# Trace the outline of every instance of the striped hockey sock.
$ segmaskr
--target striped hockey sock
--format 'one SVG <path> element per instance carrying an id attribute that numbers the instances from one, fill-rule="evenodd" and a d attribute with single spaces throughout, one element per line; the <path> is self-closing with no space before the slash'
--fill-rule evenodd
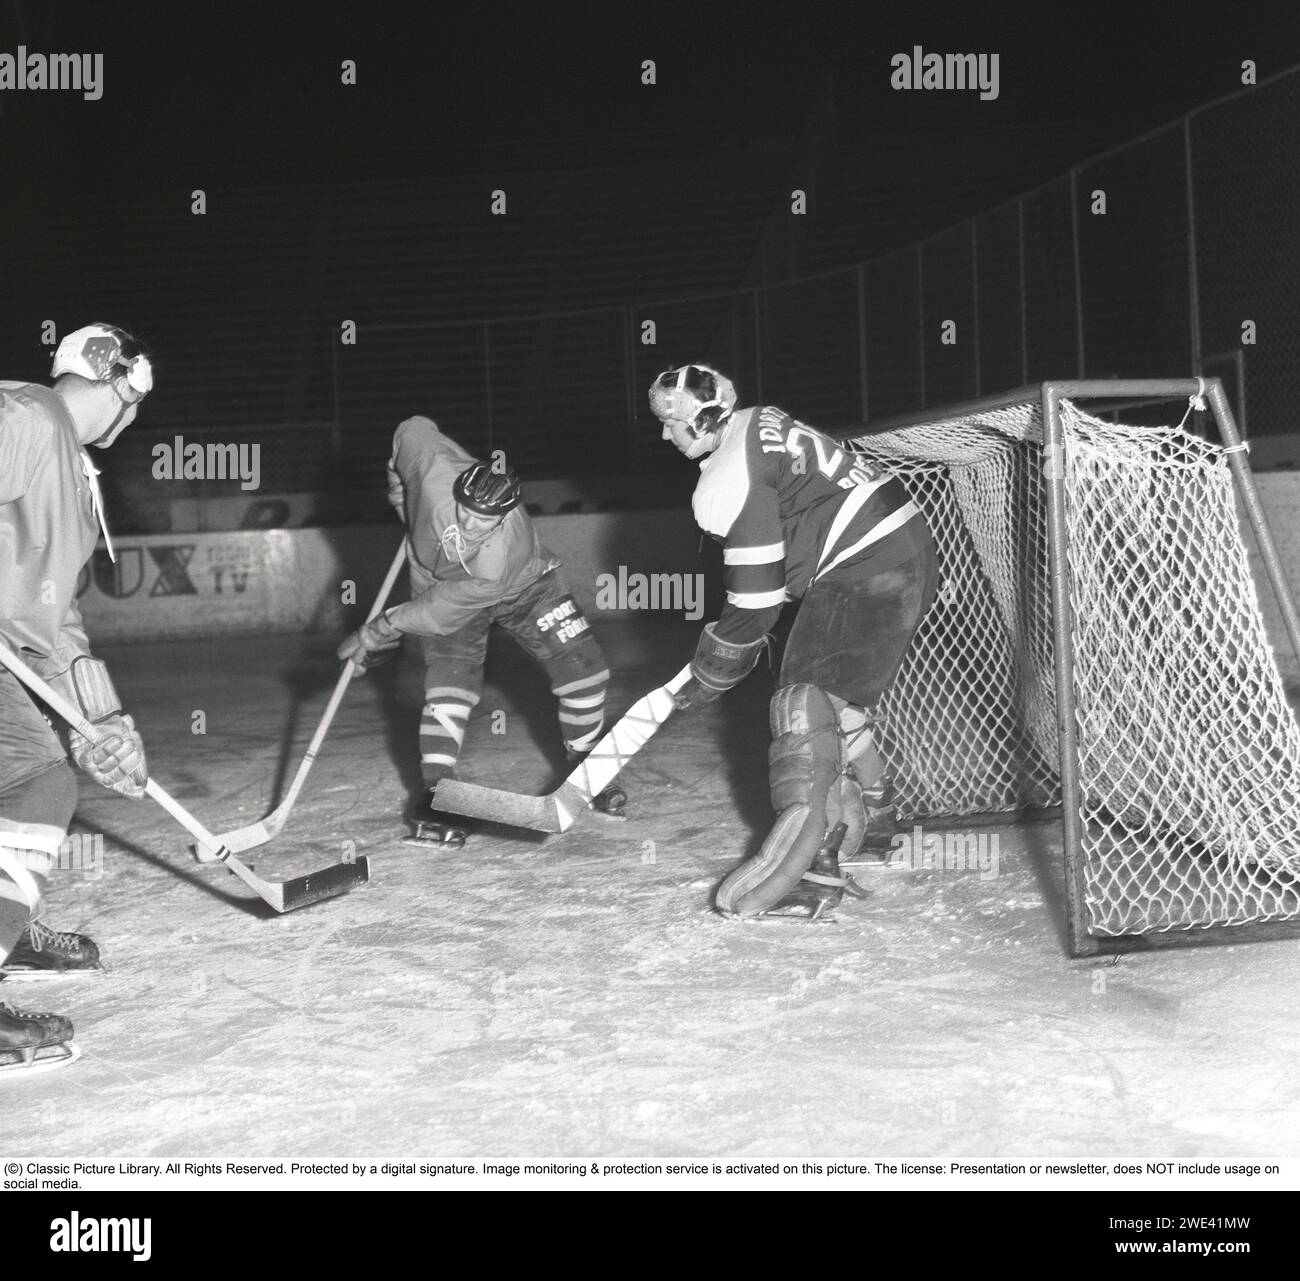
<path id="1" fill-rule="evenodd" d="M 597 673 L 554 687 L 553 692 L 559 700 L 558 718 L 566 748 L 572 753 L 581 755 L 589 751 L 599 738 L 603 727 L 605 699 L 610 673 L 605 669 Z"/>
<path id="2" fill-rule="evenodd" d="M 451 686 L 439 686 L 426 690 L 419 731 L 422 776 L 426 785 L 431 786 L 453 773 L 463 744 L 469 714 L 479 700 L 479 695 L 467 689 Z"/>

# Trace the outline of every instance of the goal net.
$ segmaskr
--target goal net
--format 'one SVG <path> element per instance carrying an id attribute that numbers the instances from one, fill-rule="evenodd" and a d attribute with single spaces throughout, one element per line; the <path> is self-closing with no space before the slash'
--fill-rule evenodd
<path id="1" fill-rule="evenodd" d="M 1063 772 L 1073 772 L 1079 800 L 1075 841 L 1066 822 L 1072 945 L 1081 940 L 1300 919 L 1300 737 L 1265 630 L 1237 514 L 1229 450 L 1172 427 L 1123 426 L 1101 421 L 1061 399 L 1062 489 L 1069 610 L 1067 642 L 1078 759 L 1065 759 L 1057 716 L 1056 636 L 1049 556 L 1048 483 L 1041 403 L 1034 401 L 925 422 L 851 440 L 853 448 L 897 473 L 923 511 L 935 536 L 943 578 L 939 594 L 881 708 L 883 751 L 892 775 L 900 821 L 1060 806 Z"/>

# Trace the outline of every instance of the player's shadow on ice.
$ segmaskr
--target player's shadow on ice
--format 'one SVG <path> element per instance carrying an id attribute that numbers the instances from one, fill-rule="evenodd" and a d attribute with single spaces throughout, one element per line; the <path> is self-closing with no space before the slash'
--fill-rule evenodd
<path id="1" fill-rule="evenodd" d="M 736 689 L 724 696 L 725 704 L 718 728 L 721 764 L 725 765 L 719 780 L 725 784 L 724 798 L 730 798 L 747 833 L 743 848 L 734 849 L 737 864 L 757 853 L 774 821 L 768 778 L 768 747 L 771 741 L 769 714 L 770 700 L 776 684 L 765 664 Z"/>
<path id="2" fill-rule="evenodd" d="M 200 864 L 194 859 L 188 835 L 176 828 L 176 854 L 164 857 L 150 851 L 132 839 L 115 832 L 111 825 L 105 824 L 96 817 L 94 824 L 79 818 L 71 830 L 93 831 L 103 835 L 106 847 L 105 861 L 122 854 L 131 856 L 223 903 L 239 909 L 256 918 L 267 919 L 280 915 L 220 864 Z M 242 861 L 252 867 L 256 861 L 256 850 L 240 856 Z M 113 875 L 111 864 L 100 870 L 103 876 Z"/>
<path id="3" fill-rule="evenodd" d="M 516 774 L 517 783 L 503 782 L 499 786 L 537 794 L 555 789 L 569 772 L 558 720 L 558 706 L 544 669 L 521 649 L 508 635 L 497 629 L 490 638 L 486 666 L 483 698 L 471 719 L 464 758 L 467 767 L 460 776 L 473 778 L 477 763 L 478 777 L 487 783 L 496 712 L 505 712 L 499 746 L 507 747 L 507 775 Z"/>
<path id="4" fill-rule="evenodd" d="M 271 787 L 270 802 L 273 807 L 282 801 L 291 768 L 296 769 L 302 755 L 293 750 L 302 719 L 302 706 L 325 685 L 332 683 L 329 673 L 321 665 L 300 666 L 296 665 L 281 674 L 288 698 L 288 713 L 282 730 L 280 748 Z M 337 680 L 338 672 L 337 666 L 333 673 L 333 679 Z"/>
<path id="5" fill-rule="evenodd" d="M 387 754 L 402 783 L 413 796 L 422 790 L 419 766 L 418 730 L 420 715 L 419 676 L 414 676 L 414 689 L 406 656 L 353 677 L 318 752 L 317 769 L 323 757 L 341 750 L 339 744 L 356 715 L 355 708 L 369 699 L 378 700 Z M 269 804 L 272 809 L 284 800 L 285 792 L 304 758 L 307 737 L 315 732 L 325 708 L 323 697 L 332 693 L 343 669 L 331 646 L 323 653 L 321 637 L 310 637 L 290 665 L 279 674 L 286 690 L 288 709 L 280 736 L 280 748 L 271 782 Z M 310 723 L 304 723 L 303 708 L 313 706 Z"/>
<path id="6" fill-rule="evenodd" d="M 721 769 L 719 780 L 737 811 L 746 832 L 733 851 L 737 865 L 757 853 L 776 819 L 770 799 L 768 749 L 771 742 L 770 713 L 771 699 L 780 682 L 779 671 L 792 617 L 782 617 L 774 629 L 774 643 L 752 673 L 714 706 L 721 710 L 717 728 Z"/>

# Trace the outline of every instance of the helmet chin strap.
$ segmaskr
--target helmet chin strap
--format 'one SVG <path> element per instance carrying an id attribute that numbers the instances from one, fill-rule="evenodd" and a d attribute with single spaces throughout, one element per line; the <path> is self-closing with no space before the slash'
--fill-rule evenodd
<path id="1" fill-rule="evenodd" d="M 122 421 L 128 411 L 138 401 L 127 401 L 114 386 L 113 390 L 119 401 L 119 409 L 113 420 L 101 435 L 91 442 L 95 447 L 104 448 L 111 446 L 124 425 Z"/>

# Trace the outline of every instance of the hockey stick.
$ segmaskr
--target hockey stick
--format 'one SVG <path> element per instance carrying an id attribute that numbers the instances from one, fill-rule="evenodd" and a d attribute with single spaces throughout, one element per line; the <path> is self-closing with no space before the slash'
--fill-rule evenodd
<path id="1" fill-rule="evenodd" d="M 352 660 L 347 660 L 303 759 L 284 798 L 274 810 L 256 823 L 216 835 L 212 847 L 196 844 L 194 853 L 200 862 L 211 862 L 217 858 L 217 850 L 223 847 L 231 853 L 240 853 L 269 842 L 282 830 L 310 771 L 346 690 L 358 668 Z M 403 539 L 365 621 L 370 622 L 383 608 L 405 560 L 406 543 Z"/>
<path id="2" fill-rule="evenodd" d="M 567 831 L 577 817 L 618 774 L 675 710 L 674 695 L 691 678 L 689 665 L 668 682 L 644 695 L 598 742 L 554 792 L 536 797 L 449 779 L 438 784 L 434 794 L 434 805 L 455 813 L 549 833 Z"/>
<path id="3" fill-rule="evenodd" d="M 369 863 L 364 856 L 350 863 L 337 864 L 317 872 L 282 882 L 266 882 L 239 860 L 151 777 L 145 787 L 146 793 L 175 819 L 202 845 L 216 851 L 215 856 L 277 912 L 284 913 L 345 892 L 369 881 Z M 59 715 L 77 732 L 94 744 L 103 738 L 99 729 L 85 718 L 80 711 L 4 646 L 0 644 L 0 663 Z"/>

